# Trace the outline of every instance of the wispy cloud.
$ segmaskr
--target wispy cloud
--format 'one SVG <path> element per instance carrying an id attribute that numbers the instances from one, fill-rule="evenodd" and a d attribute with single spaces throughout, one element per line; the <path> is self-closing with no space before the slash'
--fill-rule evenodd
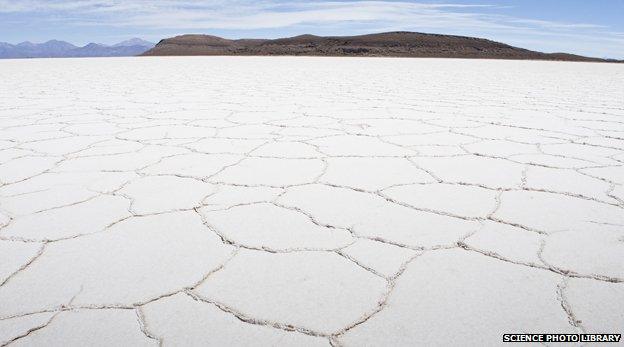
<path id="1" fill-rule="evenodd" d="M 410 23 L 424 26 L 439 27 L 450 26 L 485 27 L 490 28 L 495 27 L 525 25 L 554 28 L 594 28 L 599 26 L 582 23 L 562 23 L 516 18 L 499 18 L 495 20 L 476 12 L 470 13 L 465 10 L 493 7 L 485 4 L 421 3 L 394 1 L 336 1 L 290 2 L 272 0 L 254 1 L 234 0 L 230 1 L 156 0 L 152 1 L 140 0 L 80 0 L 76 1 L 62 0 L 0 0 L 0 12 L 31 12 L 70 13 L 79 19 L 72 24 L 83 24 L 88 23 L 106 26 L 128 26 L 168 28 L 240 29 L 261 28 L 276 28 L 308 23 L 363 21 L 377 21 L 401 24 Z"/>

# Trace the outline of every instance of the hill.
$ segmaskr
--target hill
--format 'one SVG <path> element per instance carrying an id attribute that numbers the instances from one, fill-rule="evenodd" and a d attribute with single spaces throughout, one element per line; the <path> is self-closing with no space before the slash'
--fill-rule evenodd
<path id="1" fill-rule="evenodd" d="M 560 60 L 571 61 L 609 61 L 603 59 L 586 57 L 564 53 L 545 53 L 528 50 L 485 39 L 471 37 L 409 32 L 388 32 L 384 33 L 355 36 L 332 36 L 326 37 L 307 35 L 276 39 L 246 39 L 232 40 L 210 35 L 184 35 L 162 40 L 153 48 L 141 55 L 148 56 L 226 55 L 296 55 L 319 56 L 360 56 L 473 58 L 510 59 Z"/>

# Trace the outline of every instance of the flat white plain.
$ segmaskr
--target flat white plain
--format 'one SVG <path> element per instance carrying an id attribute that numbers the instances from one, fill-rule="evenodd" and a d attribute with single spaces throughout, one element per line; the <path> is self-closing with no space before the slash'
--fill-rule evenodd
<path id="1" fill-rule="evenodd" d="M 179 57 L 167 58 L 0 60 L 0 345 L 27 345 L 371 345 L 498 345 L 504 332 L 623 332 L 624 312 L 624 64 L 478 60 L 278 57 Z"/>

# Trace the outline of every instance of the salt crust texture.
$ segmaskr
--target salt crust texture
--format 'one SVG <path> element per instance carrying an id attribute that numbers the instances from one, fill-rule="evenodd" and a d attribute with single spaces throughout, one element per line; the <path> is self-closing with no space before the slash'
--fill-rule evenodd
<path id="1" fill-rule="evenodd" d="M 484 60 L 266 57 L 160 58 L 7 60 L 0 63 L 0 345 L 48 346 L 235 345 L 346 346 L 499 345 L 502 333 L 540 332 L 587 333 L 622 332 L 624 313 L 624 65 L 608 64 Z"/>

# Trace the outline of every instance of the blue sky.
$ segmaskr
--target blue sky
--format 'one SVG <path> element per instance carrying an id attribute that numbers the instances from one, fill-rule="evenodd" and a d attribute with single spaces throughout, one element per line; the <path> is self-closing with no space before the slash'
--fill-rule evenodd
<path id="1" fill-rule="evenodd" d="M 223 0 L 200 1 L 194 0 L 0 0 L 0 41 L 15 43 L 23 41 L 42 42 L 52 39 L 59 39 L 82 45 L 90 42 L 113 43 L 133 37 L 139 37 L 154 41 L 184 33 L 205 33 L 231 38 L 255 37 L 274 38 L 308 33 L 320 35 L 350 35 L 385 31 L 404 30 L 483 37 L 527 48 L 548 52 L 562 51 L 599 57 L 624 58 L 624 0 L 440 0 L 398 1 L 393 0 L 361 1 L 335 0 L 324 1 L 238 0 L 227 1 Z"/>

